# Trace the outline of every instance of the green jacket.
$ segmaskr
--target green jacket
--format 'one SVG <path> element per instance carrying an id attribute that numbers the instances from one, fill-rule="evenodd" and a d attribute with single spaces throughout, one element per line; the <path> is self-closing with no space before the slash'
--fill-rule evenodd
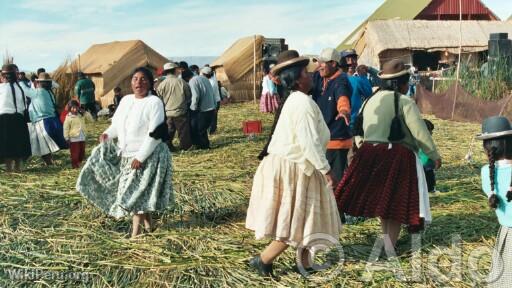
<path id="1" fill-rule="evenodd" d="M 356 140 L 359 146 L 362 141 L 372 143 L 389 143 L 388 139 L 391 123 L 395 115 L 394 106 L 394 93 L 391 91 L 380 91 L 370 98 L 364 107 L 363 115 L 364 119 L 363 124 L 364 138 Z M 400 95 L 399 104 L 399 114 L 402 124 L 402 128 L 405 134 L 405 138 L 397 143 L 402 144 L 413 151 L 418 152 L 421 148 L 430 160 L 434 161 L 440 159 L 440 157 L 433 140 L 423 120 L 420 112 L 415 102 L 409 97 L 404 95 Z"/>
<path id="2" fill-rule="evenodd" d="M 75 85 L 75 94 L 78 98 L 81 105 L 83 104 L 87 104 L 94 103 L 95 101 L 95 86 L 92 80 L 91 80 L 87 78 L 83 78 L 83 79 L 78 80 Z"/>

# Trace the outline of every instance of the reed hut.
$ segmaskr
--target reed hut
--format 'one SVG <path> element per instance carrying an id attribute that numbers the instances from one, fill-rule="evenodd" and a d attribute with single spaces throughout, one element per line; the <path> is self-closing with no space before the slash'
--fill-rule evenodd
<path id="1" fill-rule="evenodd" d="M 480 0 L 462 0 L 462 11 L 459 10 L 459 0 L 453 0 L 387 0 L 379 7 L 366 19 L 350 34 L 343 41 L 336 49 L 341 50 L 355 48 L 355 44 L 364 32 L 366 26 L 369 22 L 379 20 L 407 20 L 450 21 L 459 20 L 460 12 L 462 12 L 462 20 L 483 20 L 492 21 L 501 20 Z"/>
<path id="2" fill-rule="evenodd" d="M 131 40 L 129 41 L 118 41 L 100 44 L 94 44 L 84 53 L 79 56 L 73 63 L 75 65 L 95 83 L 96 89 L 95 94 L 97 100 L 103 108 L 113 103 L 113 98 L 114 94 L 113 89 L 118 85 L 125 95 L 131 93 L 131 80 L 130 75 L 136 67 L 144 66 L 152 70 L 155 75 L 157 70 L 162 67 L 169 60 L 157 52 L 141 40 Z"/>
<path id="3" fill-rule="evenodd" d="M 230 93 L 232 102 L 241 102 L 253 100 L 259 98 L 261 94 L 261 83 L 263 76 L 263 67 L 276 61 L 279 52 L 288 49 L 284 39 L 280 38 L 266 38 L 261 35 L 256 35 L 245 37 L 238 40 L 224 52 L 221 56 L 211 63 L 211 67 L 215 68 L 217 78 L 221 83 Z"/>
<path id="4" fill-rule="evenodd" d="M 407 63 L 416 65 L 420 70 L 424 70 L 428 67 L 434 68 L 440 63 L 455 62 L 459 49 L 459 34 L 462 29 L 462 58 L 465 63 L 478 62 L 484 58 L 489 46 L 489 38 L 491 33 L 508 33 L 510 38 L 512 34 L 512 23 L 504 21 L 465 21 L 461 23 L 454 21 L 397 20 L 379 20 L 369 22 L 360 37 L 355 42 L 354 46 L 360 57 L 358 62 L 374 67 L 379 67 L 390 59 L 401 58 Z"/>

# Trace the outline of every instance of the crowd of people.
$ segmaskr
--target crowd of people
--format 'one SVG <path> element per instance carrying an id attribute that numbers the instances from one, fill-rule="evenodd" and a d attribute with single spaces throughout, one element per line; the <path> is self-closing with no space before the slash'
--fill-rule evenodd
<path id="1" fill-rule="evenodd" d="M 311 244 L 319 234 L 324 239 L 339 239 L 345 217 L 380 218 L 385 256 L 393 257 L 399 254 L 396 244 L 402 227 L 406 227 L 409 233 L 419 233 L 432 221 L 428 192 L 435 192 L 435 171 L 441 167 L 442 161 L 432 137 L 434 126 L 432 122 L 423 119 L 410 90 L 412 69 L 401 60 L 395 58 L 384 64 L 378 75 L 380 87 L 372 87 L 367 76 L 368 67 L 357 64 L 357 54 L 351 50 L 340 53 L 331 48 L 326 48 L 319 54 L 317 69 L 308 77 L 308 58 L 302 57 L 295 51 L 285 51 L 279 55 L 277 65 L 271 68 L 263 80 L 264 90 L 260 104 L 261 112 L 275 112 L 274 123 L 267 143 L 258 158 L 262 159 L 254 177 L 245 226 L 254 232 L 257 239 L 270 238 L 271 242 L 264 250 L 249 261 L 249 265 L 260 275 L 273 277 L 273 261 L 290 246 L 296 247 L 301 272 L 313 273 Z M 493 256 L 491 271 L 488 279 L 490 287 L 505 287 L 512 279 L 510 256 L 512 241 L 510 232 L 512 207 L 511 144 L 512 126 L 506 117 L 492 117 L 484 121 L 482 134 L 477 137 L 483 140 L 490 164 L 482 168 L 482 187 L 489 196 L 490 206 L 496 210 L 501 227 Z M 271 97 L 277 97 L 277 107 L 269 105 Z"/>
<path id="2" fill-rule="evenodd" d="M 430 121 L 423 119 L 414 99 L 406 95 L 410 87 L 411 70 L 402 60 L 394 59 L 384 64 L 379 74 L 380 87 L 373 87 L 367 75 L 368 67 L 357 64 L 357 54 L 351 50 L 340 53 L 331 47 L 320 51 L 315 71 L 308 71 L 309 58 L 301 57 L 296 50 L 285 51 L 278 55 L 277 63 L 264 72 L 260 111 L 276 113 L 268 140 L 258 157 L 261 161 L 254 176 L 245 226 L 254 232 L 257 239 L 270 238 L 271 242 L 262 252 L 250 259 L 249 264 L 261 276 L 273 276 L 273 261 L 290 246 L 299 248 L 299 264 L 306 272 L 314 272 L 311 247 L 316 234 L 338 240 L 347 217 L 380 218 L 386 256 L 396 256 L 398 252 L 396 245 L 402 226 L 412 233 L 421 232 L 432 220 L 428 193 L 435 190 L 435 171 L 441 167 L 442 161 L 432 137 L 434 126 Z M 173 204 L 171 151 L 210 148 L 209 134 L 216 133 L 219 107 L 226 95 L 212 67 L 170 62 L 163 65 L 163 76 L 155 80 L 151 70 L 139 66 L 131 75 L 132 94 L 123 96 L 117 87 L 110 126 L 99 137 L 100 144 L 93 149 L 78 177 L 76 188 L 81 194 L 109 215 L 118 218 L 132 216 L 131 237 L 153 230 L 152 213 L 164 210 Z M 40 70 L 32 85 L 14 64 L 3 65 L 0 89 L 0 157 L 9 171 L 22 169 L 22 162 L 30 156 L 41 156 L 47 165 L 52 165 L 52 154 L 61 149 L 70 149 L 72 166 L 78 169 L 85 158 L 86 120 L 97 117 L 94 101 L 94 83 L 81 73 L 75 87 L 76 99 L 71 99 L 66 107 L 65 120 L 61 122 L 52 88 L 57 85 L 46 72 Z M 512 175 L 511 123 L 505 117 L 492 117 L 485 120 L 480 136 L 489 158 L 489 165 L 482 168 L 482 186 L 502 225 L 492 263 L 490 278 L 497 287 L 512 280 L 509 257 L 512 250 L 511 228 Z M 179 140 L 179 148 L 171 143 L 177 132 Z"/>
<path id="3" fill-rule="evenodd" d="M 379 75 L 384 84 L 374 91 L 366 75 L 367 67 L 357 64 L 357 55 L 352 51 L 339 52 L 332 48 L 326 48 L 321 51 L 317 59 L 318 66 L 311 76 L 307 70 L 309 59 L 302 57 L 294 50 L 286 51 L 280 54 L 278 61 L 264 80 L 275 79 L 272 84 L 282 89 L 266 90 L 264 95 L 273 97 L 274 93 L 268 92 L 281 90 L 272 131 L 267 144 L 260 155 L 261 162 L 255 174 L 245 227 L 255 231 L 256 238 L 270 237 L 272 241 L 262 253 L 254 257 L 249 264 L 262 275 L 271 276 L 273 260 L 290 246 L 301 247 L 302 265 L 307 272 L 312 268 L 308 248 L 311 235 L 320 234 L 338 239 L 345 216 L 368 218 L 379 217 L 381 221 L 387 255 L 396 255 L 395 245 L 402 225 L 406 225 L 410 232 L 417 233 L 431 220 L 427 183 L 423 167 L 418 156 L 420 150 L 434 163 L 437 170 L 441 165 L 441 159 L 428 129 L 413 99 L 405 95 L 408 89 L 410 70 L 401 60 L 393 60 L 385 64 Z"/>

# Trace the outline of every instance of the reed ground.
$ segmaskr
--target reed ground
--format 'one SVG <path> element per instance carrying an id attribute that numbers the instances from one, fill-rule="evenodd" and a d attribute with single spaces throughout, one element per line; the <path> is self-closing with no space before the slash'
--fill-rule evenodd
<path id="1" fill-rule="evenodd" d="M 218 133 L 212 137 L 212 149 L 207 151 L 193 151 L 173 154 L 173 183 L 176 199 L 176 205 L 156 217 L 156 231 L 135 241 L 128 239 L 129 221 L 112 219 L 106 216 L 77 193 L 74 188 L 79 171 L 71 169 L 68 150 L 56 153 L 57 165 L 51 168 L 44 167 L 41 159 L 30 159 L 25 172 L 21 174 L 7 174 L 0 168 L 0 287 L 34 286 L 39 287 L 234 287 L 272 286 L 337 287 L 466 287 L 481 286 L 489 268 L 490 254 L 499 226 L 480 188 L 479 169 L 486 161 L 479 142 L 473 143 L 473 164 L 464 160 L 473 137 L 479 130 L 479 125 L 438 120 L 428 116 L 436 126 L 434 136 L 444 160 L 444 167 L 438 171 L 438 189 L 445 192 L 430 197 L 434 223 L 421 235 L 420 253 L 411 253 L 411 238 L 404 230 L 398 244 L 403 253 L 396 262 L 380 261 L 371 265 L 366 264 L 380 229 L 379 222 L 375 219 L 344 227 L 340 237 L 345 261 L 306 279 L 293 271 L 295 253 L 291 248 L 275 263 L 275 272 L 279 277 L 278 281 L 262 279 L 247 268 L 246 261 L 265 247 L 268 241 L 256 241 L 252 232 L 244 229 L 244 219 L 254 173 L 259 162 L 256 157 L 264 143 L 273 117 L 259 113 L 255 104 L 236 104 L 223 107 L 220 112 Z M 266 133 L 249 140 L 242 134 L 241 122 L 248 119 L 262 119 Z M 105 119 L 90 126 L 87 144 L 88 154 L 97 143 L 97 136 L 109 125 Z"/>

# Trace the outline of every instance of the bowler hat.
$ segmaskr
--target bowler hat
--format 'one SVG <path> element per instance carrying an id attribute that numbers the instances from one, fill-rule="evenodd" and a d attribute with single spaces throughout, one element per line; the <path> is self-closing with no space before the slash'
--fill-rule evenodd
<path id="1" fill-rule="evenodd" d="M 15 73 L 16 71 L 16 67 L 18 67 L 14 64 L 4 64 L 2 67 L 2 71 L 0 72 L 5 73 Z"/>
<path id="2" fill-rule="evenodd" d="M 283 69 L 294 66 L 306 66 L 309 62 L 309 58 L 305 57 L 300 57 L 298 52 L 295 50 L 288 50 L 280 53 L 277 58 L 277 64 L 271 69 L 271 73 L 274 75 L 278 75 Z"/>
<path id="3" fill-rule="evenodd" d="M 383 66 L 382 70 L 378 73 L 378 77 L 381 79 L 385 80 L 397 78 L 401 76 L 406 74 L 410 74 L 410 65 L 405 65 L 403 61 L 399 59 L 393 59 L 388 62 L 384 63 Z"/>
<path id="4" fill-rule="evenodd" d="M 52 80 L 49 74 L 45 72 L 43 72 L 39 74 L 37 79 L 35 80 L 40 82 L 45 81 L 52 81 Z"/>
<path id="5" fill-rule="evenodd" d="M 512 135 L 512 127 L 510 121 L 506 117 L 500 116 L 495 116 L 486 118 L 482 124 L 482 133 L 477 135 L 477 139 L 481 140 L 485 140 L 497 138 Z"/>

